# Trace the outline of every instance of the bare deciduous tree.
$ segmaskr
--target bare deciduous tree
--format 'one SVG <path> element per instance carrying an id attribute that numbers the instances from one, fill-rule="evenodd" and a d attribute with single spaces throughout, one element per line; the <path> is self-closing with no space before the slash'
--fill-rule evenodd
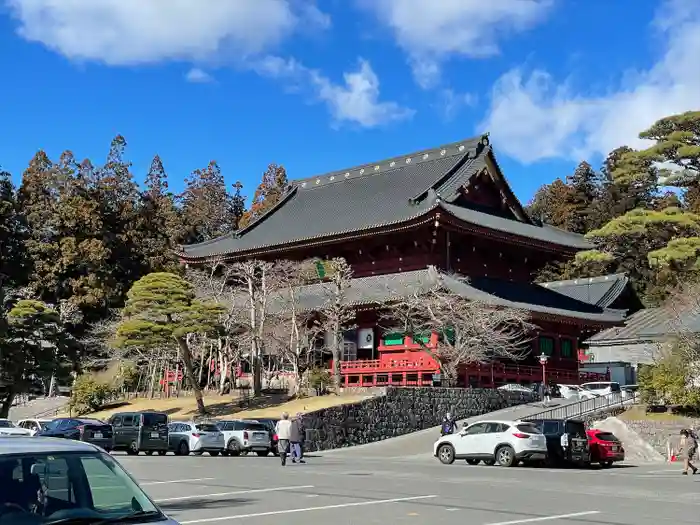
<path id="1" fill-rule="evenodd" d="M 447 384 L 455 384 L 460 365 L 487 362 L 497 358 L 519 360 L 526 356 L 535 326 L 529 322 L 529 312 L 486 303 L 468 300 L 453 292 L 443 284 L 441 277 L 436 275 L 434 282 L 424 283 L 409 290 L 396 290 L 391 292 L 391 296 L 399 298 L 386 305 L 380 322 L 388 329 L 401 331 L 419 343 L 425 334 L 437 333 L 440 338 L 435 352 L 422 343 L 423 349 L 438 361 Z"/>
<path id="2" fill-rule="evenodd" d="M 303 382 L 303 376 L 311 362 L 316 340 L 323 337 L 324 327 L 320 320 L 319 312 L 303 303 L 301 299 L 305 289 L 303 287 L 312 276 L 315 261 L 307 261 L 300 263 L 287 262 L 278 264 L 279 274 L 281 278 L 279 292 L 275 297 L 271 306 L 271 324 L 270 337 L 276 344 L 277 354 L 282 361 L 291 367 L 295 379 L 294 388 L 294 395 L 298 395 Z"/>

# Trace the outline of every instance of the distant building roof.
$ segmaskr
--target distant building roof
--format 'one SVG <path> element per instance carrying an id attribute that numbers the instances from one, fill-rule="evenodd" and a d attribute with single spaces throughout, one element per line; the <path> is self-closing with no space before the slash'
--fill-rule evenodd
<path id="1" fill-rule="evenodd" d="M 624 319 L 624 312 L 604 308 L 573 299 L 535 284 L 510 282 L 486 277 L 465 279 L 443 273 L 431 266 L 424 270 L 412 271 L 353 279 L 345 295 L 345 299 L 348 304 L 359 306 L 385 303 L 417 293 L 426 293 L 434 287 L 439 285 L 464 298 L 503 307 L 522 309 L 535 313 L 581 320 L 596 324 L 622 323 Z M 309 310 L 319 309 L 332 295 L 329 283 L 317 283 L 301 287 L 295 294 L 300 307 Z"/>
<path id="2" fill-rule="evenodd" d="M 680 329 L 695 333 L 700 333 L 700 313 L 694 308 L 686 308 L 680 311 L 673 305 L 667 305 L 662 307 L 641 310 L 630 316 L 626 321 L 624 326 L 610 328 L 602 331 L 588 339 L 585 343 L 592 347 L 597 346 L 616 344 L 639 343 L 661 341 L 674 335 Z"/>
<path id="3" fill-rule="evenodd" d="M 562 247 L 573 251 L 593 247 L 583 236 L 534 223 L 525 213 L 498 168 L 498 187 L 514 218 L 509 219 L 455 205 L 462 188 L 468 187 L 473 176 L 482 172 L 488 164 L 498 167 L 486 135 L 432 149 L 419 151 L 294 182 L 278 204 L 244 229 L 202 243 L 180 247 L 178 254 L 186 261 L 206 260 L 228 255 L 242 256 L 295 244 L 300 244 L 350 235 L 417 221 L 440 208 L 456 219 L 476 226 Z"/>
<path id="4" fill-rule="evenodd" d="M 607 308 L 621 295 L 629 283 L 629 278 L 623 273 L 596 277 L 539 283 L 544 287 L 555 291 L 581 301 Z"/>

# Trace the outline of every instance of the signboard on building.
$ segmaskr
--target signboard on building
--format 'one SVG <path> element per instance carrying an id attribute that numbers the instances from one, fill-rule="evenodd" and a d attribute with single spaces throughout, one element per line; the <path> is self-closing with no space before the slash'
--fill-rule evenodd
<path id="1" fill-rule="evenodd" d="M 357 330 L 358 337 L 357 340 L 357 348 L 362 349 L 374 349 L 374 328 L 361 328 Z"/>

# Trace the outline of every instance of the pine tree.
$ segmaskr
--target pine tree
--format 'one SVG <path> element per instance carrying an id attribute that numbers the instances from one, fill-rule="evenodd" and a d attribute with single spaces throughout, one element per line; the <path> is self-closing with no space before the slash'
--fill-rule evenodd
<path id="1" fill-rule="evenodd" d="M 9 173 L 0 169 L 0 284 L 16 286 L 26 283 L 28 269 L 25 245 L 27 233 L 26 225 L 20 213 L 19 204 L 17 200 L 17 194 Z"/>
<path id="2" fill-rule="evenodd" d="M 262 180 L 255 193 L 251 205 L 250 210 L 244 214 L 240 222 L 239 227 L 244 228 L 259 218 L 276 205 L 288 190 L 289 185 L 285 168 L 283 166 L 272 163 L 268 166 L 267 170 L 263 173 Z"/>

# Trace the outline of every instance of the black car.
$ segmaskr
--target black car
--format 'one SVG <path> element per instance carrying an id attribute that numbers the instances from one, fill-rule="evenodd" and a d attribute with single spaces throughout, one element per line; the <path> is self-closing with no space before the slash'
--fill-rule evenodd
<path id="1" fill-rule="evenodd" d="M 112 426 L 96 419 L 72 418 L 58 418 L 48 423 L 41 431 L 37 432 L 36 436 L 62 438 L 82 441 L 96 445 L 109 452 L 114 448 L 114 438 Z"/>
<path id="2" fill-rule="evenodd" d="M 545 435 L 547 441 L 548 455 L 548 462 L 556 466 L 574 465 L 586 467 L 590 465 L 591 461 L 590 450 L 584 421 L 575 419 L 525 419 L 525 421 L 532 423 Z"/>

